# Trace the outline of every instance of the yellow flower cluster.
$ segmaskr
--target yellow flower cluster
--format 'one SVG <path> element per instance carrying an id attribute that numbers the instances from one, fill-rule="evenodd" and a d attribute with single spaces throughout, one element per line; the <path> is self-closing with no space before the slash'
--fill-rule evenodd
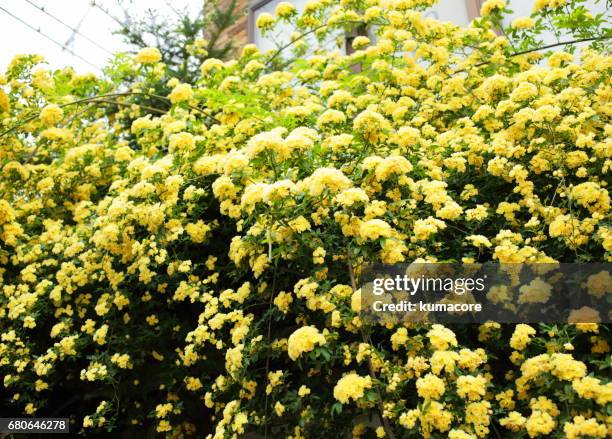
<path id="1" fill-rule="evenodd" d="M 372 388 L 372 382 L 370 376 L 361 376 L 355 373 L 349 373 L 339 380 L 334 387 L 333 392 L 334 398 L 343 403 L 348 403 L 350 399 L 357 400 L 363 397 L 366 390 Z"/>
<path id="2" fill-rule="evenodd" d="M 612 228 L 610 224 L 610 74 L 612 62 L 602 39 L 574 54 L 573 50 L 516 54 L 508 39 L 495 31 L 508 1 L 484 1 L 482 16 L 466 29 L 430 18 L 422 13 L 434 0 L 307 1 L 302 14 L 289 2 L 279 3 L 274 16 L 260 13 L 256 25 L 267 31 L 278 21 L 296 26 L 292 51 L 263 53 L 249 44 L 235 60 L 208 59 L 201 65 L 202 77 L 189 85 L 171 77 L 157 49 L 144 49 L 132 59 L 118 58 L 103 77 L 44 69 L 38 56 L 18 55 L 0 81 L 0 373 L 2 380 L 0 412 L 50 416 L 57 401 L 66 400 L 64 416 L 73 416 L 75 428 L 93 432 L 149 430 L 150 421 L 162 436 L 222 439 L 257 434 L 295 439 L 330 437 L 448 437 L 454 439 L 497 437 L 608 437 L 611 430 L 612 385 L 609 379 L 610 332 L 605 307 L 576 310 L 569 318 L 587 317 L 587 323 L 449 325 L 366 321 L 361 314 L 360 267 L 365 263 L 430 262 L 612 262 Z M 597 21 L 577 12 L 570 21 L 558 17 L 573 1 L 536 1 L 534 17 L 517 19 L 507 32 L 526 36 L 524 45 L 537 40 L 544 14 L 553 14 L 552 24 L 579 20 L 581 36 Z M 488 291 L 490 300 L 545 304 L 556 292 L 540 278 L 521 289 L 506 284 Z M 353 40 L 353 52 L 307 51 L 309 34 L 322 40 L 347 29 L 357 33 L 363 24 L 372 32 Z M 601 272 L 587 279 L 595 301 L 609 296 L 609 274 Z M 166 96 L 149 95 L 149 90 L 166 90 Z"/>
<path id="3" fill-rule="evenodd" d="M 310 326 L 305 326 L 292 333 L 287 342 L 288 344 L 287 348 L 289 357 L 294 361 L 298 359 L 303 353 L 312 351 L 317 345 L 324 345 L 326 342 L 325 336 L 318 331 L 317 328 Z"/>
<path id="4" fill-rule="evenodd" d="M 140 50 L 137 54 L 134 59 L 135 62 L 145 64 L 154 64 L 162 60 L 162 55 L 159 49 L 152 47 L 148 47 Z"/>

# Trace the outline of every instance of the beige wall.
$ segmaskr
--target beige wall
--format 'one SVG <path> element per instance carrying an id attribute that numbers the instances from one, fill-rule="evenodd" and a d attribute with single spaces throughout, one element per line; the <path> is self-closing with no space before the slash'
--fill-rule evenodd
<path id="1" fill-rule="evenodd" d="M 237 9 L 239 16 L 235 23 L 233 25 L 223 32 L 219 39 L 219 43 L 222 44 L 228 41 L 232 41 L 234 45 L 238 50 L 243 46 L 248 43 L 249 39 L 248 30 L 248 20 L 249 0 L 238 0 L 237 5 Z M 219 0 L 219 7 L 226 8 L 231 4 L 231 0 Z"/>

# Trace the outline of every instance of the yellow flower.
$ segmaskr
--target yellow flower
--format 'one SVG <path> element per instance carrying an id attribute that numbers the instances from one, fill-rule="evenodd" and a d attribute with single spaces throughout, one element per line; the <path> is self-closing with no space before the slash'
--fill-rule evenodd
<path id="1" fill-rule="evenodd" d="M 45 126 L 53 126 L 57 124 L 61 120 L 63 116 L 63 110 L 58 106 L 54 104 L 50 104 L 42 109 L 40 115 L 40 119 Z"/>
<path id="2" fill-rule="evenodd" d="M 535 0 L 533 7 L 534 12 L 536 12 L 542 9 L 549 8 L 556 8 L 562 6 L 566 4 L 567 0 Z"/>
<path id="3" fill-rule="evenodd" d="M 93 335 L 93 339 L 96 343 L 100 345 L 104 345 L 106 342 L 106 338 L 108 331 L 109 327 L 106 323 L 99 328 L 99 329 L 95 331 Z"/>
<path id="4" fill-rule="evenodd" d="M 486 0 L 481 7 L 480 14 L 483 17 L 489 16 L 495 9 L 502 9 L 506 7 L 506 1 L 504 0 Z"/>
<path id="5" fill-rule="evenodd" d="M 436 400 L 440 398 L 444 393 L 446 388 L 445 387 L 444 381 L 433 374 L 429 373 L 416 381 L 416 386 L 418 395 L 423 398 L 429 400 L 431 399 Z"/>
<path id="6" fill-rule="evenodd" d="M 287 293 L 283 291 L 281 291 L 276 297 L 274 300 L 274 305 L 285 314 L 289 311 L 289 307 L 293 301 L 293 296 L 292 298 L 291 293 Z"/>
<path id="7" fill-rule="evenodd" d="M 161 61 L 162 57 L 161 53 L 158 48 L 151 47 L 147 47 L 140 50 L 137 54 L 134 59 L 135 62 L 143 64 L 154 64 Z"/>
<path id="8" fill-rule="evenodd" d="M 2 199 L 1 201 L 0 199 L 0 225 L 5 224 L 11 222 L 15 219 L 15 214 L 14 210 L 11 206 L 6 200 Z"/>
<path id="9" fill-rule="evenodd" d="M 256 23 L 256 27 L 259 29 L 264 30 L 262 31 L 269 30 L 274 25 L 275 21 L 273 17 L 273 16 L 268 13 L 261 13 L 257 18 Z"/>
<path id="10" fill-rule="evenodd" d="M 276 15 L 281 18 L 287 18 L 292 16 L 296 14 L 296 10 L 294 5 L 288 2 L 279 2 L 276 7 L 275 12 Z"/>
<path id="11" fill-rule="evenodd" d="M 237 373 L 242 366 L 243 358 L 243 354 L 242 352 L 244 348 L 244 344 L 240 344 L 232 348 L 227 349 L 225 356 L 226 364 L 225 362 L 226 369 L 233 377 Z"/>
<path id="12" fill-rule="evenodd" d="M 537 96 L 538 92 L 537 87 L 533 84 L 525 81 L 520 83 L 512 92 L 510 97 L 515 101 L 520 102 L 525 101 Z"/>
<path id="13" fill-rule="evenodd" d="M 573 187 L 571 191 L 571 195 L 576 201 L 580 205 L 586 208 L 591 212 L 599 212 L 603 214 L 610 210 L 610 199 L 608 190 L 600 187 L 600 185 L 594 182 L 585 182 Z"/>
<path id="14" fill-rule="evenodd" d="M 305 188 L 311 196 L 319 196 L 326 190 L 333 192 L 339 192 L 352 186 L 352 182 L 340 170 L 332 168 L 319 168 L 309 177 L 303 180 L 299 186 Z"/>
<path id="15" fill-rule="evenodd" d="M 481 375 L 475 376 L 468 375 L 464 375 L 459 377 L 456 382 L 457 388 L 457 393 L 460 397 L 465 398 L 471 401 L 478 400 L 485 396 L 486 391 L 486 387 L 487 381 L 485 377 Z"/>
<path id="16" fill-rule="evenodd" d="M 375 176 L 378 181 L 383 181 L 388 179 L 392 175 L 401 175 L 405 174 L 409 172 L 413 169 L 412 165 L 405 157 L 401 156 L 389 156 L 379 161 L 376 166 L 375 171 Z"/>
<path id="17" fill-rule="evenodd" d="M 10 101 L 8 96 L 1 88 L 0 90 L 0 114 L 7 112 L 9 112 L 10 108 Z"/>
<path id="18" fill-rule="evenodd" d="M 470 241 L 473 246 L 478 247 L 491 247 L 492 245 L 488 238 L 482 235 L 471 235 L 464 238 L 468 241 Z"/>
<path id="19" fill-rule="evenodd" d="M 192 240 L 196 243 L 200 243 L 204 242 L 204 241 L 211 230 L 210 226 L 205 224 L 202 220 L 199 220 L 195 223 L 190 223 L 185 226 L 185 230 L 189 235 Z"/>
<path id="20" fill-rule="evenodd" d="M 529 29 L 533 27 L 535 23 L 534 22 L 531 18 L 527 17 L 519 17 L 512 21 L 511 26 L 516 29 Z"/>
<path id="21" fill-rule="evenodd" d="M 585 364 L 582 362 L 574 359 L 571 354 L 555 353 L 551 357 L 552 374 L 561 380 L 570 381 L 584 377 L 587 369 Z"/>
<path id="22" fill-rule="evenodd" d="M 361 132 L 366 139 L 371 143 L 375 143 L 386 138 L 386 132 L 391 129 L 391 125 L 387 119 L 378 112 L 369 109 L 363 111 L 356 116 L 353 122 L 354 131 Z"/>
<path id="23" fill-rule="evenodd" d="M 510 340 L 510 346 L 514 349 L 518 351 L 524 350 L 531 340 L 531 336 L 536 334 L 535 329 L 528 325 L 524 324 L 518 324 L 515 328 L 514 332 Z"/>
<path id="24" fill-rule="evenodd" d="M 449 329 L 439 324 L 434 324 L 430 330 L 427 335 L 434 349 L 441 351 L 447 350 L 449 347 L 453 347 L 457 346 L 457 342 L 455 334 Z"/>
<path id="25" fill-rule="evenodd" d="M 167 416 L 173 409 L 173 405 L 170 403 L 167 403 L 163 404 L 158 404 L 155 409 L 155 413 L 157 418 L 163 418 Z"/>
<path id="26" fill-rule="evenodd" d="M 359 188 L 350 188 L 343 191 L 335 196 L 334 201 L 339 204 L 346 207 L 350 207 L 357 203 L 366 203 L 369 201 L 369 197 L 363 189 Z"/>
<path id="27" fill-rule="evenodd" d="M 314 326 L 305 326 L 298 329 L 291 334 L 288 340 L 288 355 L 294 362 L 304 353 L 312 351 L 317 346 L 321 346 L 325 344 L 326 340 L 325 336 L 318 331 Z"/>
<path id="28" fill-rule="evenodd" d="M 370 44 L 370 40 L 368 37 L 364 36 L 358 36 L 353 39 L 352 43 L 352 47 L 357 50 L 366 47 Z"/>
<path id="29" fill-rule="evenodd" d="M 433 429 L 439 430 L 441 432 L 445 432 L 449 430 L 453 418 L 453 414 L 447 410 L 445 410 L 443 405 L 437 401 L 432 401 L 429 405 L 425 406 L 420 409 L 419 418 L 422 425 L 422 429 L 425 431 L 430 431 Z"/>
<path id="30" fill-rule="evenodd" d="M 466 432 L 462 430 L 452 429 L 454 430 L 449 431 L 448 438 L 449 439 L 476 439 L 476 436 L 472 434 Z"/>
<path id="31" fill-rule="evenodd" d="M 224 63 L 220 60 L 215 58 L 208 58 L 202 63 L 201 68 L 201 72 L 203 76 L 208 74 L 209 73 L 214 70 L 220 70 L 224 67 Z"/>
<path id="32" fill-rule="evenodd" d="M 583 416 L 575 416 L 571 422 L 566 422 L 563 429 L 568 439 L 578 439 L 584 437 L 597 437 L 604 438 L 608 435 L 608 431 L 606 425 L 598 423 L 596 418 L 587 419 Z"/>
<path id="33" fill-rule="evenodd" d="M 318 264 L 323 264 L 325 260 L 326 253 L 325 249 L 321 247 L 317 247 L 313 252 L 313 263 Z"/>
<path id="34" fill-rule="evenodd" d="M 338 124 L 342 123 L 346 121 L 346 117 L 344 113 L 338 110 L 328 109 L 320 115 L 317 121 L 317 126 L 322 127 L 329 125 Z"/>
<path id="35" fill-rule="evenodd" d="M 608 271 L 603 270 L 598 273 L 591 275 L 587 278 L 587 283 L 588 293 L 596 297 L 600 298 L 607 294 L 612 293 L 612 277 Z"/>
<path id="36" fill-rule="evenodd" d="M 352 311 L 357 313 L 361 311 L 361 289 L 357 289 L 359 290 L 354 291 L 352 295 L 351 296 L 351 309 Z"/>
<path id="37" fill-rule="evenodd" d="M 381 238 L 387 238 L 393 235 L 394 232 L 391 226 L 386 222 L 382 220 L 378 219 L 372 219 L 362 223 L 359 230 L 360 236 L 362 239 L 371 240 L 375 240 Z"/>
<path id="38" fill-rule="evenodd" d="M 546 435 L 550 433 L 555 428 L 556 424 L 553 418 L 548 413 L 536 410 L 535 412 L 534 410 L 525 423 L 525 427 L 530 437 L 535 437 L 539 435 Z"/>
<path id="39" fill-rule="evenodd" d="M 335 399 L 344 404 L 348 403 L 351 399 L 355 401 L 363 397 L 366 389 L 372 388 L 372 382 L 370 376 L 361 376 L 355 373 L 349 373 L 340 379 L 336 384 L 333 390 L 333 394 Z"/>
<path id="40" fill-rule="evenodd" d="M 519 295 L 517 303 L 520 304 L 529 303 L 527 304 L 536 303 L 545 303 L 549 300 L 551 293 L 553 287 L 539 277 L 535 277 L 529 284 L 521 286 L 519 289 Z"/>
<path id="41" fill-rule="evenodd" d="M 188 152 L 195 147 L 195 143 L 193 135 L 189 133 L 185 132 L 175 134 L 171 135 L 169 145 L 169 152 L 184 151 Z"/>
<path id="42" fill-rule="evenodd" d="M 190 99 L 193 95 L 192 87 L 188 84 L 181 83 L 176 85 L 172 90 L 168 97 L 169 97 L 170 101 L 174 104 L 186 101 Z"/>
<path id="43" fill-rule="evenodd" d="M 508 415 L 500 420 L 500 424 L 511 431 L 516 432 L 522 429 L 525 424 L 526 420 L 520 413 L 515 411 L 511 411 Z"/>
<path id="44" fill-rule="evenodd" d="M 579 309 L 571 311 L 567 319 L 568 323 L 575 323 L 578 329 L 584 328 L 585 329 L 595 327 L 593 328 L 597 328 L 596 324 L 602 320 L 598 311 L 588 306 L 585 306 Z"/>
<path id="45" fill-rule="evenodd" d="M 580 397 L 587 399 L 593 399 L 600 405 L 604 406 L 612 401 L 612 384 L 608 383 L 603 385 L 599 379 L 587 376 L 582 378 L 572 381 L 572 387 Z"/>
<path id="46" fill-rule="evenodd" d="M 156 124 L 155 122 L 151 120 L 151 115 L 147 115 L 147 116 L 139 118 L 138 118 L 132 122 L 131 131 L 134 133 L 140 132 L 140 131 L 153 128 L 157 125 Z"/>
<path id="47" fill-rule="evenodd" d="M 156 428 L 156 431 L 161 433 L 171 431 L 172 427 L 169 421 L 165 420 L 160 420 Z"/>
<path id="48" fill-rule="evenodd" d="M 132 369 L 132 365 L 129 354 L 123 354 L 115 353 L 111 358 L 111 362 L 117 365 L 119 368 L 124 369 Z"/>
<path id="49" fill-rule="evenodd" d="M 274 408 L 275 412 L 279 417 L 283 415 L 285 411 L 285 406 L 278 401 L 275 404 Z"/>
<path id="50" fill-rule="evenodd" d="M 311 389 L 304 385 L 302 385 L 298 390 L 298 394 L 301 398 L 302 397 L 309 395 L 311 393 Z"/>

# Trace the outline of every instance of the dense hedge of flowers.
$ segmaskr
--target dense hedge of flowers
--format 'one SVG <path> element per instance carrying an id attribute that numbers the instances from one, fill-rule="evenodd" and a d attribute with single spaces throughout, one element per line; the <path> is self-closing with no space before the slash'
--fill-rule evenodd
<path id="1" fill-rule="evenodd" d="M 610 58 L 603 18 L 588 14 L 579 1 L 537 0 L 533 17 L 518 18 L 502 37 L 496 30 L 508 8 L 503 0 L 485 1 L 480 17 L 468 29 L 422 17 L 431 0 L 313 0 L 300 16 L 289 3 L 281 3 L 275 16 L 261 15 L 257 25 L 266 30 L 282 20 L 294 23 L 299 32 L 290 48 L 265 54 L 248 45 L 234 61 L 206 60 L 198 83 L 186 85 L 168 77 L 156 49 L 145 49 L 134 58 L 118 57 L 102 78 L 69 70 L 47 71 L 38 56 L 17 56 L 0 82 L 0 367 L 3 389 L 0 411 L 9 415 L 72 416 L 74 432 L 155 430 L 174 438 L 196 434 L 216 439 L 238 437 L 249 431 L 271 438 L 352 438 L 607 437 L 612 429 L 609 328 L 598 323 L 566 325 L 364 325 L 354 271 L 363 261 L 414 261 L 583 262 L 612 260 L 609 183 L 612 164 Z M 307 39 L 362 29 L 367 24 L 372 36 L 355 36 L 349 56 L 327 51 L 308 54 Z M 577 55 L 570 44 L 550 53 L 536 50 L 540 34 L 550 23 L 562 40 L 592 39 Z M 600 279 L 602 294 L 609 294 L 609 279 Z M 593 322 L 610 319 L 594 310 Z"/>

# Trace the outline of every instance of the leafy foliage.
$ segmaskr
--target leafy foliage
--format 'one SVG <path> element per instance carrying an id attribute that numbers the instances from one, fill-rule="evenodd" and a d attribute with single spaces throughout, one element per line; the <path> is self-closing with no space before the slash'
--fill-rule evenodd
<path id="1" fill-rule="evenodd" d="M 172 8 L 174 16 L 170 17 L 164 16 L 156 9 L 149 9 L 141 16 L 134 16 L 132 7 L 129 2 L 119 2 L 124 9 L 125 18 L 121 23 L 121 27 L 117 32 L 124 37 L 125 41 L 137 49 L 153 46 L 158 48 L 162 54 L 162 60 L 167 66 L 171 75 L 184 82 L 193 82 L 199 77 L 199 67 L 204 59 L 211 58 L 225 59 L 237 49 L 234 42 L 230 39 L 221 38 L 224 32 L 235 23 L 242 12 L 238 10 L 237 0 L 232 0 L 224 4 L 219 4 L 218 0 L 203 0 L 202 7 L 194 18 L 187 8 L 180 9 Z"/>

